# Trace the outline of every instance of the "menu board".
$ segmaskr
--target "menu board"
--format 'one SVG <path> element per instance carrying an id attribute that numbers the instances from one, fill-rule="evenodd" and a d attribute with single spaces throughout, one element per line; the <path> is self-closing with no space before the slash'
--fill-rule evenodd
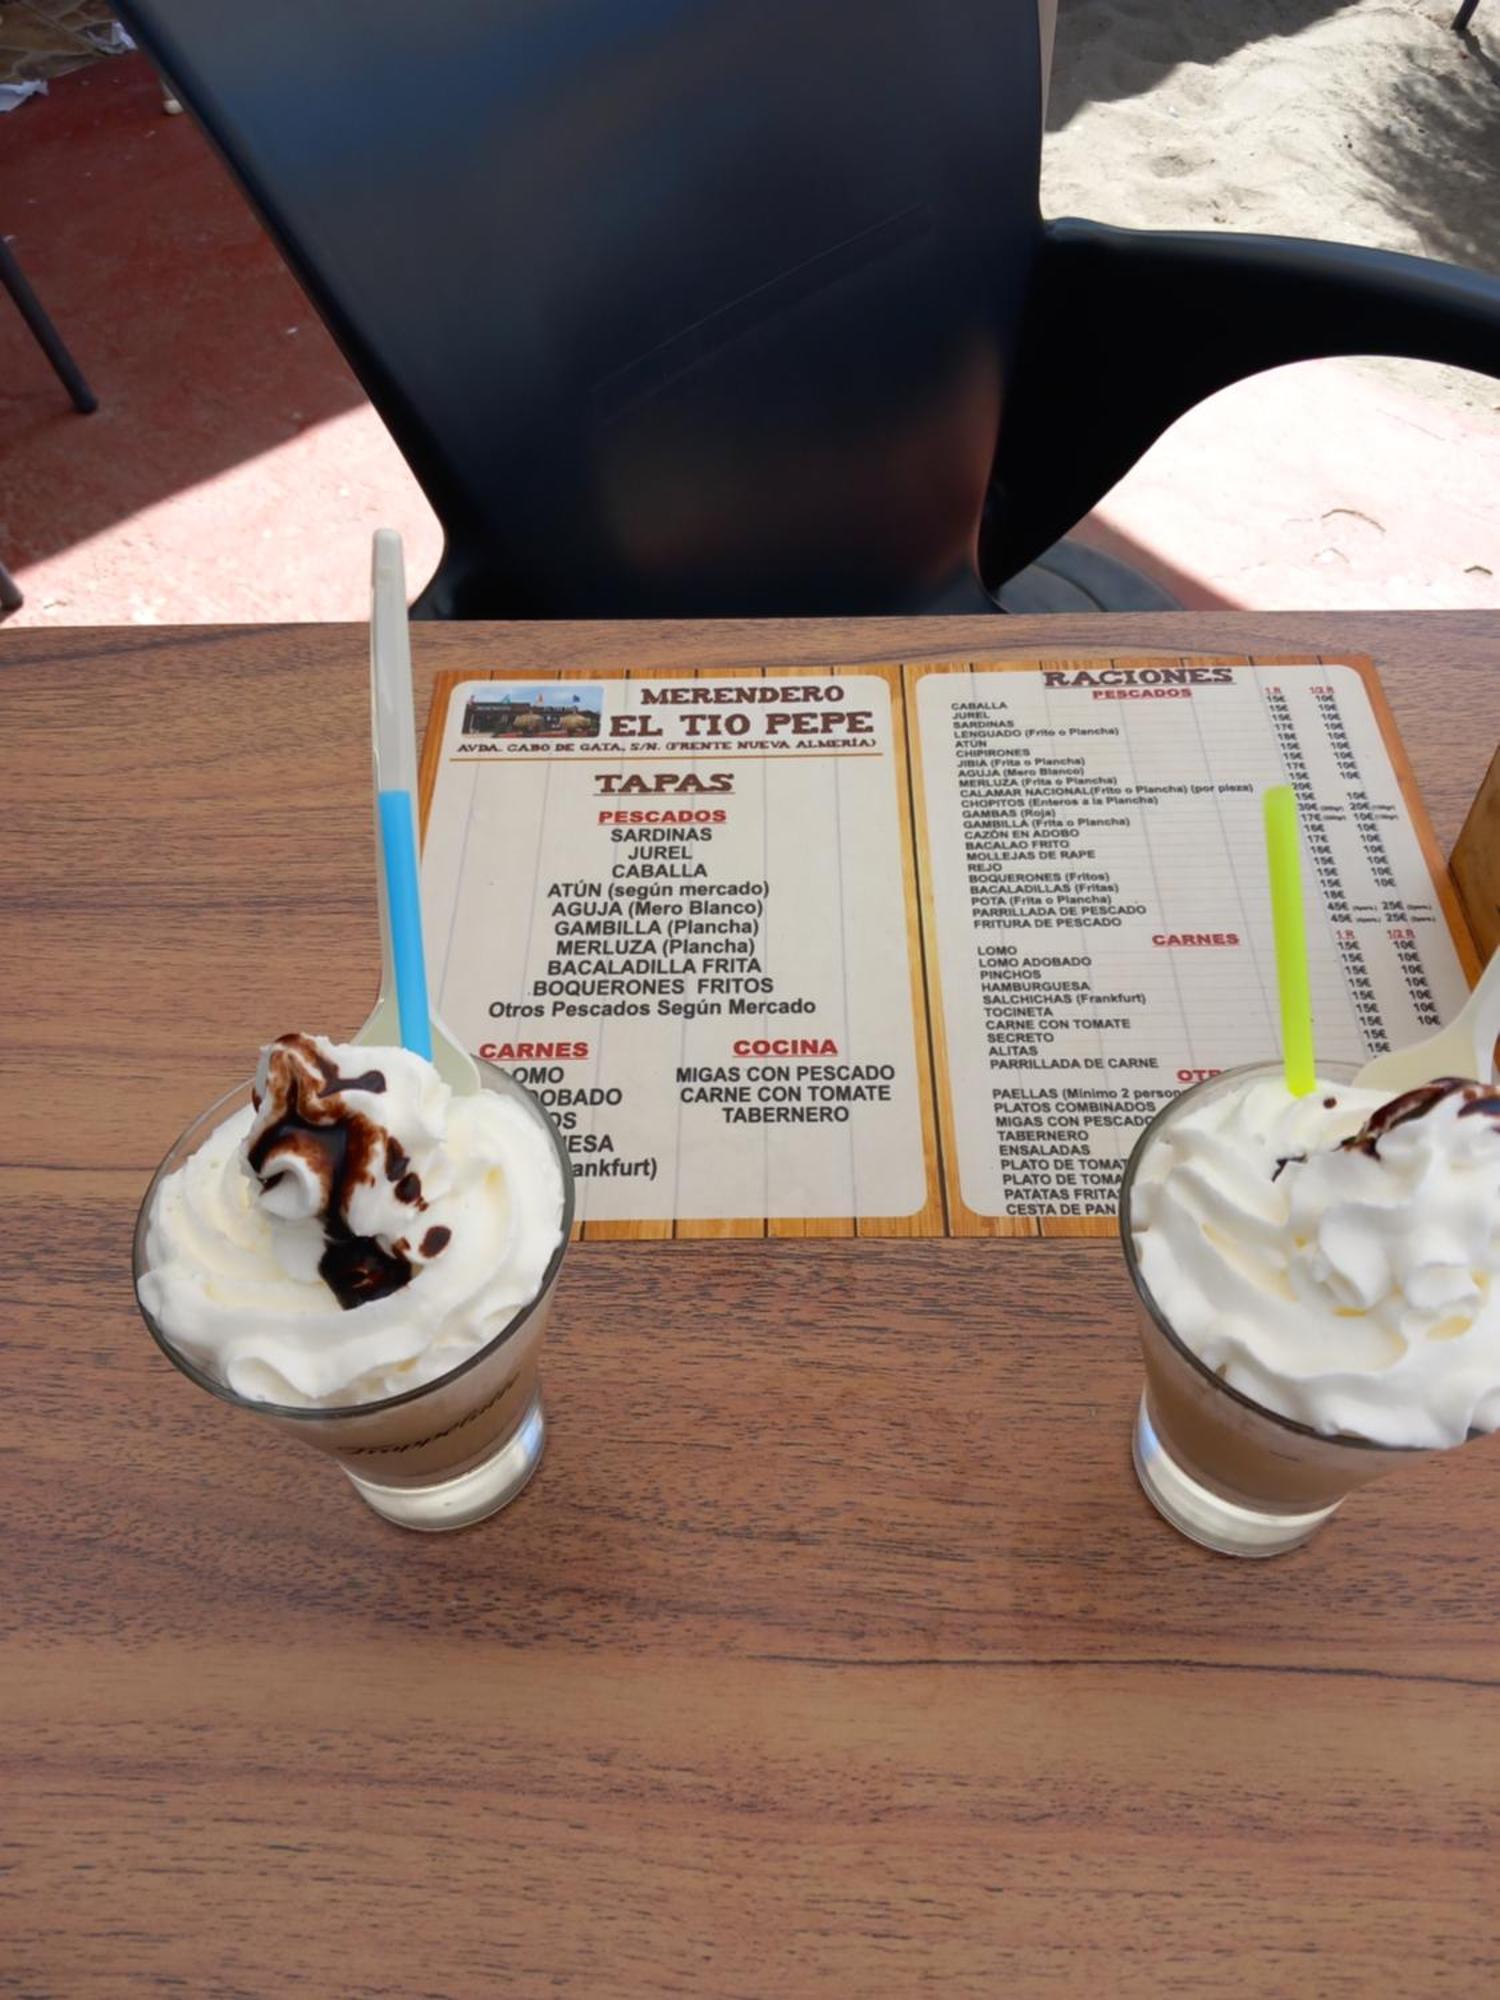
<path id="1" fill-rule="evenodd" d="M 594 1237 L 1086 1233 L 1109 1230 L 1121 1166 L 1142 1124 L 1189 1081 L 1277 1052 L 1278 1019 L 1260 794 L 1289 781 L 1302 807 L 1318 1054 L 1346 1063 L 1430 1031 L 1463 1003 L 1474 956 L 1368 663 L 1165 659 L 863 665 L 846 670 L 441 676 L 423 757 L 424 911 L 435 1008 L 468 1048 L 515 1071 L 548 1104 L 572 1156 L 583 1234 Z"/>

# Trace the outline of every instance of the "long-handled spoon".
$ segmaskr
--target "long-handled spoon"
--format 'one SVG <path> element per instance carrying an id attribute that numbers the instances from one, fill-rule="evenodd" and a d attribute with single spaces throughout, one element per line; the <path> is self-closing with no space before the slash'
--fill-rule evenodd
<path id="1" fill-rule="evenodd" d="M 1466 1077 L 1488 1084 L 1493 1079 L 1496 1041 L 1500 1034 L 1500 952 L 1488 964 L 1460 1013 L 1435 1035 L 1370 1060 L 1355 1077 L 1356 1087 L 1400 1093 L 1442 1076 Z"/>

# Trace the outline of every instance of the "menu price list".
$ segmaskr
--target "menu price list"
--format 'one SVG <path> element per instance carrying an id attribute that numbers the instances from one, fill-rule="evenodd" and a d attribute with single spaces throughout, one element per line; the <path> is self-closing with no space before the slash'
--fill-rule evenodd
<path id="1" fill-rule="evenodd" d="M 587 1233 L 645 1235 L 1023 1233 L 1107 1228 L 1125 1157 L 1150 1116 L 1187 1084 L 1239 1063 L 1275 1059 L 1280 1031 L 1260 800 L 1267 785 L 1290 782 L 1301 805 L 1317 1047 L 1323 1064 L 1347 1064 L 1430 1031 L 1463 1003 L 1462 924 L 1404 799 L 1373 676 L 1347 664 L 1120 660 L 915 665 L 824 674 L 693 673 L 446 682 L 425 759 L 424 919 L 438 1009 L 468 1045 L 528 1081 L 557 1121 L 573 1163 Z"/>
<path id="2" fill-rule="evenodd" d="M 897 766 L 905 743 L 886 678 L 854 673 L 827 680 L 745 676 L 469 683 L 451 698 L 423 854 L 427 939 L 438 1010 L 467 1044 L 527 1080 L 557 1120 L 572 1159 L 584 1222 L 856 1222 L 914 1216 L 928 1200 L 923 1088 L 901 883 L 909 866 Z"/>
<path id="3" fill-rule="evenodd" d="M 939 1090 L 950 1162 L 950 1210 L 959 1229 L 1001 1219 L 1058 1218 L 1083 1226 L 1114 1211 L 1122 1163 L 1148 1118 L 1187 1084 L 1237 1064 L 1274 1058 L 1280 1038 L 1260 799 L 1267 785 L 1288 781 L 1298 794 L 1309 871 L 1311 975 L 1320 1058 L 1346 1064 L 1427 1032 L 1461 1005 L 1468 985 L 1361 673 L 1349 666 L 1158 662 L 915 669 L 921 796 L 918 824 L 931 982 L 940 992 L 948 1065 Z"/>

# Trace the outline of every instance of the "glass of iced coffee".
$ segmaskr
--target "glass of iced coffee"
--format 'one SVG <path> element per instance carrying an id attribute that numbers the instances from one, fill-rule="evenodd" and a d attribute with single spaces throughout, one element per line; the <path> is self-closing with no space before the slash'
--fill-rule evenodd
<path id="1" fill-rule="evenodd" d="M 567 1154 L 550 1119 L 529 1092 L 502 1070 L 481 1062 L 481 1091 L 455 1095 L 427 1060 L 401 1049 L 343 1045 L 293 1034 L 263 1049 L 255 1080 L 215 1103 L 172 1147 L 148 1189 L 137 1225 L 133 1258 L 137 1298 L 148 1328 L 173 1364 L 202 1387 L 333 1457 L 375 1512 L 404 1527 L 433 1530 L 465 1526 L 499 1510 L 523 1489 L 541 1460 L 545 1437 L 537 1354 L 572 1225 L 573 1185 Z"/>
<path id="2" fill-rule="evenodd" d="M 1398 1097 L 1353 1088 L 1347 1071 L 1330 1073 L 1305 1097 L 1289 1094 L 1280 1065 L 1267 1064 L 1217 1075 L 1170 1102 L 1140 1137 L 1125 1172 L 1120 1199 L 1120 1235 L 1136 1295 L 1146 1377 L 1132 1444 L 1139 1481 L 1156 1510 L 1188 1537 L 1225 1554 L 1269 1557 L 1304 1543 L 1353 1491 L 1394 1468 L 1500 1427 L 1500 1097 L 1489 1085 L 1446 1077 Z"/>

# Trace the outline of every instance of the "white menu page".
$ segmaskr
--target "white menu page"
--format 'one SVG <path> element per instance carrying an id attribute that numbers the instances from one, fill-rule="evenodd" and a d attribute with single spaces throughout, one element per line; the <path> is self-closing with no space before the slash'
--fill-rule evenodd
<path id="1" fill-rule="evenodd" d="M 1091 1218 L 1111 1212 L 1122 1162 L 1147 1119 L 1184 1085 L 1230 1066 L 1276 1057 L 1280 1032 L 1261 800 L 1267 786 L 1289 781 L 1301 808 L 1317 1054 L 1323 1062 L 1349 1063 L 1429 1032 L 1460 1008 L 1469 986 L 1361 674 L 1352 666 L 1095 662 L 1045 664 L 1024 670 L 922 670 L 915 701 L 925 804 L 923 892 L 931 914 L 949 1064 L 943 1090 L 952 1207 L 964 1218 Z"/>
<path id="2" fill-rule="evenodd" d="M 553 1111 L 572 1156 L 583 1222 L 740 1221 L 755 1227 L 890 1222 L 917 1217 L 930 1200 L 923 1120 L 931 1121 L 925 1028 L 913 1011 L 918 981 L 902 899 L 906 836 L 904 733 L 886 675 L 856 673 L 465 683 L 452 694 L 424 851 L 424 912 L 435 1007 L 467 1046 L 514 1069 Z"/>

